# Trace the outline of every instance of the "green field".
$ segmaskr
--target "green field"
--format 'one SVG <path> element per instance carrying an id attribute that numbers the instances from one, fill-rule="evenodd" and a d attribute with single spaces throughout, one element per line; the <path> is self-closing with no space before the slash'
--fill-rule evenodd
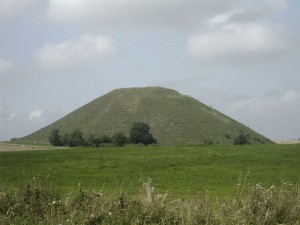
<path id="1" fill-rule="evenodd" d="M 206 190 L 213 195 L 232 195 L 240 177 L 244 177 L 248 174 L 247 181 L 249 185 L 260 183 L 266 186 L 275 185 L 280 185 L 284 182 L 300 183 L 300 145 L 250 145 L 248 146 L 195 146 L 187 147 L 135 146 L 103 148 L 86 148 L 54 150 L 11 152 L 0 152 L 0 183 L 11 188 L 27 184 L 34 177 L 46 182 L 62 192 L 68 192 L 79 185 L 85 189 L 102 190 L 110 192 L 122 189 L 130 193 L 136 192 L 150 176 L 154 189 L 163 192 L 186 195 L 193 195 Z"/>

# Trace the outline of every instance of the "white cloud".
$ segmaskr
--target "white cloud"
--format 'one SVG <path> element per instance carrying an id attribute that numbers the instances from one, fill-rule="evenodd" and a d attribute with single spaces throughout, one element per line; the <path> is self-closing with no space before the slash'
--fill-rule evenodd
<path id="1" fill-rule="evenodd" d="M 44 112 L 44 110 L 36 110 L 30 113 L 28 118 L 32 120 L 33 119 L 37 119 L 41 118 Z"/>
<path id="2" fill-rule="evenodd" d="M 107 57 L 114 53 L 115 49 L 116 49 L 111 38 L 103 35 L 99 35 L 85 34 L 76 39 L 66 41 L 59 43 L 48 43 L 35 53 L 35 58 L 40 68 L 47 70 L 57 70 L 66 69 L 79 66 L 83 64 L 88 64 L 101 61 Z"/>
<path id="3" fill-rule="evenodd" d="M 287 34 L 282 25 L 276 23 L 270 19 L 274 14 L 287 8 L 287 0 L 267 0 L 260 4 L 255 4 L 250 7 L 238 8 L 234 8 L 228 11 L 223 12 L 203 21 L 204 28 L 197 34 L 191 36 L 187 42 L 188 52 L 192 58 L 201 63 L 207 63 L 232 64 L 265 62 L 276 57 L 280 57 L 289 51 L 288 41 L 284 38 Z"/>
<path id="4" fill-rule="evenodd" d="M 239 3 L 241 1 L 235 0 L 229 0 L 225 1 L 221 0 L 210 1 L 188 0 L 134 0 L 67 0 L 63 1 L 59 0 L 49 0 L 48 13 L 50 18 L 55 21 L 80 22 L 91 25 L 100 25 L 109 27 L 113 25 L 140 26 L 150 25 L 159 26 L 187 27 L 192 25 L 199 24 L 200 20 L 210 14 L 216 14 L 228 9 L 234 5 Z"/>
<path id="5" fill-rule="evenodd" d="M 188 51 L 191 56 L 198 61 L 204 63 L 219 63 L 223 64 L 232 63 L 246 63 L 257 62 L 278 56 L 280 56 L 287 51 L 288 47 L 287 43 L 283 40 L 280 37 L 272 25 L 264 23 L 226 23 L 226 21 L 229 17 L 224 16 L 224 17 L 215 18 L 208 23 L 210 27 L 207 31 L 200 34 L 191 36 L 188 42 Z"/>

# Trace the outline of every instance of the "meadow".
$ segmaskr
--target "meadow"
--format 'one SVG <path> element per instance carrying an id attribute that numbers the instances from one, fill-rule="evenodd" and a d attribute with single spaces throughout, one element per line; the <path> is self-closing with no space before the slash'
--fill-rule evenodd
<path id="1" fill-rule="evenodd" d="M 250 145 L 246 146 L 196 146 L 184 147 L 138 146 L 94 148 L 55 149 L 36 151 L 0 152 L 0 224 L 87 224 L 91 225 L 104 224 L 211 224 L 215 225 L 240 224 L 300 224 L 300 189 L 299 185 L 300 171 L 300 145 Z M 152 196 L 149 201 L 148 194 L 145 190 L 145 184 L 151 178 L 152 182 Z"/>
<path id="2" fill-rule="evenodd" d="M 250 185 L 259 183 L 266 186 L 279 185 L 285 182 L 299 183 L 300 177 L 300 145 L 248 145 L 246 146 L 149 146 L 132 146 L 122 147 L 55 149 L 39 151 L 5 152 L 0 152 L 0 183 L 12 188 L 27 184 L 34 177 L 41 181 L 45 181 L 54 188 L 64 193 L 79 185 L 83 188 L 113 192 L 121 189 L 134 194 L 144 181 L 151 177 L 154 189 L 178 195 L 193 195 L 207 190 L 211 195 L 230 195 L 234 193 L 235 187 L 241 177 L 247 176 L 247 181 Z"/>

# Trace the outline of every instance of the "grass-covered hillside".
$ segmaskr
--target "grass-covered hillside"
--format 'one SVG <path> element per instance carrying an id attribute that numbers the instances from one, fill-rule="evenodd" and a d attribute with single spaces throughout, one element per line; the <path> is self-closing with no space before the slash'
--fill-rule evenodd
<path id="1" fill-rule="evenodd" d="M 234 140 L 241 132 L 248 137 L 251 143 L 267 143 L 271 141 L 234 120 L 191 97 L 183 95 L 173 90 L 159 87 L 148 87 L 146 88 L 133 88 L 117 89 L 85 105 L 52 124 L 24 138 L 23 140 L 41 142 L 47 142 L 51 130 L 55 129 L 59 129 L 61 133 L 70 133 L 76 129 L 81 130 L 86 138 L 90 135 L 100 136 L 104 135 L 112 135 L 118 132 L 123 132 L 128 135 L 131 124 L 138 121 L 145 122 L 149 124 L 153 135 L 157 140 L 159 144 L 168 145 L 208 144 L 232 144 Z"/>

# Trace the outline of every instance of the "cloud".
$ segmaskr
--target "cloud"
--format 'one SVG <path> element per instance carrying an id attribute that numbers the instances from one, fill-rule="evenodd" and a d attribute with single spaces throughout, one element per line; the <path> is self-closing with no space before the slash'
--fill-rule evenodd
<path id="1" fill-rule="evenodd" d="M 228 9 L 239 2 L 238 0 L 227 0 L 226 2 L 222 0 L 209 1 L 189 0 L 150 0 L 152 1 L 144 0 L 67 0 L 63 1 L 59 0 L 50 0 L 48 6 L 48 15 L 52 20 L 60 22 L 82 22 L 85 24 L 110 27 L 115 25 L 120 26 L 162 26 L 181 27 L 193 26 L 199 24 L 200 20 L 210 14 L 216 14 Z"/>
<path id="2" fill-rule="evenodd" d="M 62 70 L 80 66 L 85 64 L 98 63 L 100 62 L 114 53 L 116 49 L 112 40 L 109 36 L 86 34 L 74 39 L 70 40 L 59 43 L 49 43 L 45 44 L 42 48 L 35 53 L 35 59 L 38 65 L 41 69 L 48 70 Z"/>
<path id="3" fill-rule="evenodd" d="M 197 62 L 201 63 L 218 64 L 232 64 L 264 62 L 274 58 L 275 57 L 280 57 L 288 52 L 289 47 L 288 42 L 284 37 L 284 31 L 281 25 L 273 22 L 269 21 L 269 17 L 273 15 L 277 12 L 283 10 L 287 7 L 287 2 L 284 0 L 268 0 L 261 5 L 250 8 L 245 8 L 237 9 L 216 15 L 204 21 L 203 20 L 204 27 L 199 33 L 191 36 L 188 41 L 187 46 L 189 55 Z"/>
<path id="4" fill-rule="evenodd" d="M 287 51 L 288 47 L 284 40 L 280 39 L 279 36 L 270 24 L 258 23 L 226 23 L 226 17 L 214 18 L 214 21 L 210 23 L 211 28 L 206 32 L 196 35 L 191 36 L 188 42 L 188 51 L 191 56 L 198 61 L 204 63 L 219 63 L 223 64 L 232 63 L 245 63 L 258 62 L 262 60 L 267 60 L 275 56 L 279 56 Z M 219 26 L 214 27 L 213 23 Z"/>
<path id="5" fill-rule="evenodd" d="M 44 112 L 44 110 L 36 110 L 30 113 L 28 118 L 32 120 L 33 119 L 37 119 L 41 118 Z"/>
<path id="6" fill-rule="evenodd" d="M 292 89 L 284 92 L 278 91 L 273 91 L 263 96 L 253 98 L 245 99 L 240 99 L 235 101 L 230 104 L 228 104 L 227 109 L 235 113 L 240 112 L 251 112 L 255 115 L 260 115 L 267 116 L 275 112 L 274 111 L 274 110 L 278 112 L 280 108 L 283 109 L 287 107 L 290 108 L 294 105 L 299 105 L 300 103 L 300 94 L 296 91 Z"/>

